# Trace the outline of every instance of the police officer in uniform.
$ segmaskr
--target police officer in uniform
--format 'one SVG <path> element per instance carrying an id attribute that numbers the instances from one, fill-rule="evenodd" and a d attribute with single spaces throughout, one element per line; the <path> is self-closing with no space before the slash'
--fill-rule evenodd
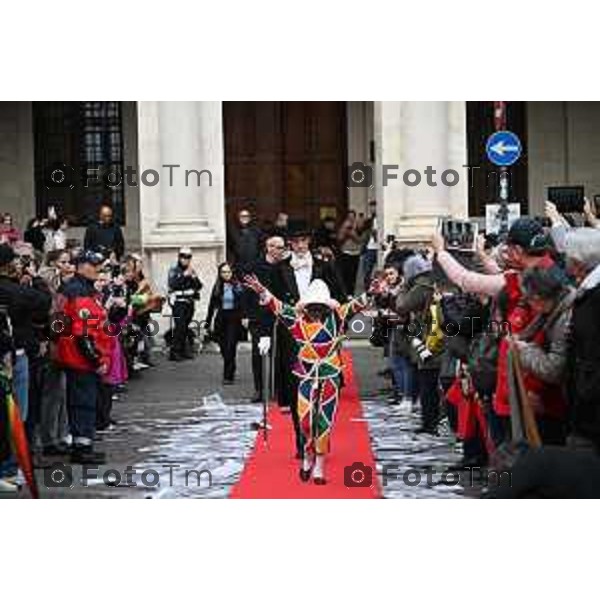
<path id="1" fill-rule="evenodd" d="M 173 325 L 171 349 L 169 359 L 173 361 L 178 361 L 194 358 L 192 350 L 188 341 L 188 329 L 194 315 L 195 303 L 198 299 L 202 284 L 192 266 L 192 250 L 188 247 L 182 247 L 179 252 L 178 261 L 169 271 L 168 278 L 169 297 L 172 308 Z"/>

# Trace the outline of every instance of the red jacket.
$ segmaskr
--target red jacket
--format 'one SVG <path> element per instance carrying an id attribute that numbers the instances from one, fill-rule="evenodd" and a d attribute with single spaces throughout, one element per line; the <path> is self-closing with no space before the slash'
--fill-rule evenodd
<path id="1" fill-rule="evenodd" d="M 568 409 L 566 397 L 562 390 L 562 386 L 544 382 L 528 371 L 523 370 L 524 386 L 528 393 L 528 396 L 536 415 L 549 417 L 557 419 L 566 419 Z M 536 333 L 531 341 L 536 344 L 543 347 L 546 340 L 546 334 L 543 330 Z"/>
<path id="2" fill-rule="evenodd" d="M 65 284 L 63 291 L 65 298 L 64 315 L 57 318 L 64 321 L 58 328 L 65 327 L 58 340 L 57 349 L 57 360 L 62 366 L 72 369 L 85 372 L 96 372 L 100 366 L 109 369 L 110 363 L 112 338 L 107 334 L 107 314 L 94 287 L 93 282 L 76 275 Z M 92 360 L 83 353 L 80 340 L 86 336 L 97 353 L 97 360 Z"/>
<path id="3" fill-rule="evenodd" d="M 517 335 L 525 329 L 532 321 L 536 317 L 536 313 L 523 301 L 523 296 L 520 284 L 520 273 L 511 271 L 505 273 L 507 298 L 508 302 L 506 313 L 506 319 L 510 325 L 510 331 L 513 335 Z M 543 398 L 543 405 L 538 406 L 538 412 L 558 417 L 563 416 L 566 407 L 558 389 L 539 380 L 530 373 L 525 373 L 524 380 L 526 389 L 536 396 Z M 508 340 L 504 337 L 500 342 L 499 347 L 497 387 L 494 395 L 493 406 L 496 413 L 501 416 L 510 416 L 509 389 L 507 373 L 508 373 Z M 549 268 L 555 264 L 549 256 L 539 264 Z M 535 342 L 541 342 L 537 338 Z"/>

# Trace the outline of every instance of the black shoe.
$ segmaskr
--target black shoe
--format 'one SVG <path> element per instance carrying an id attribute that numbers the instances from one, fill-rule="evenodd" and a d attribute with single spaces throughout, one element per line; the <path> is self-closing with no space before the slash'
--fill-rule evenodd
<path id="1" fill-rule="evenodd" d="M 42 453 L 43 456 L 59 456 L 66 455 L 70 453 L 70 448 L 65 444 L 53 444 L 43 448 Z"/>
<path id="2" fill-rule="evenodd" d="M 149 367 L 151 368 L 156 366 L 156 364 L 153 360 L 152 361 L 148 355 L 141 355 L 140 360 Z"/>
<path id="3" fill-rule="evenodd" d="M 308 482 L 310 478 L 311 474 L 311 470 L 305 470 L 301 467 L 299 471 L 299 476 L 302 482 Z"/>
<path id="4" fill-rule="evenodd" d="M 78 464 L 83 464 L 100 465 L 106 463 L 106 457 L 105 452 L 95 451 L 92 446 L 74 446 L 71 451 L 70 462 Z"/>
<path id="5" fill-rule="evenodd" d="M 392 397 L 388 397 L 387 402 L 388 405 L 398 405 L 402 402 L 403 398 L 403 395 L 401 394 L 394 393 Z"/>
<path id="6" fill-rule="evenodd" d="M 185 351 L 182 356 L 184 360 L 191 360 L 195 359 L 196 356 L 195 355 L 192 351 Z"/>
<path id="7" fill-rule="evenodd" d="M 185 360 L 185 358 L 181 355 L 177 353 L 172 353 L 169 355 L 169 359 L 170 361 L 179 362 Z"/>
<path id="8" fill-rule="evenodd" d="M 421 426 L 413 432 L 417 435 L 427 434 L 438 438 L 439 434 L 436 427 L 431 427 Z"/>
<path id="9" fill-rule="evenodd" d="M 252 403 L 262 403 L 263 401 L 261 393 L 259 391 L 255 391 L 255 392 L 252 397 L 251 400 Z"/>

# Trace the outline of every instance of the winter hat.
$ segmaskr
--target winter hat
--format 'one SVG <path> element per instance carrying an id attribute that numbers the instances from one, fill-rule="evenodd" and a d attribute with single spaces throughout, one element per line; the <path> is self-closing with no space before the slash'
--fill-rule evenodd
<path id="1" fill-rule="evenodd" d="M 298 309 L 303 310 L 307 305 L 314 304 L 319 304 L 324 305 L 331 309 L 339 308 L 339 303 L 334 299 L 331 296 L 329 288 L 323 280 L 319 279 L 315 279 L 310 284 L 304 295 L 300 299 L 297 305 Z"/>
<path id="2" fill-rule="evenodd" d="M 403 275 L 406 281 L 409 282 L 419 275 L 432 271 L 432 266 L 431 262 L 419 254 L 417 254 L 406 259 L 403 266 Z"/>
<path id="3" fill-rule="evenodd" d="M 541 223 L 533 218 L 524 216 L 518 219 L 512 224 L 508 232 L 506 243 L 518 246 L 527 251 L 536 250 L 545 250 L 548 246 L 548 240 Z"/>

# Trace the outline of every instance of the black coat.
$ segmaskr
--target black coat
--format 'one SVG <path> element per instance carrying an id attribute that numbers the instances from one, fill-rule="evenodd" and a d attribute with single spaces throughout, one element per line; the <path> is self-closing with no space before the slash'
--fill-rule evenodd
<path id="1" fill-rule="evenodd" d="M 243 271 L 247 271 L 260 257 L 263 234 L 257 227 L 252 225 L 242 228 L 232 228 L 228 234 L 228 242 L 229 248 L 234 264 Z"/>
<path id="2" fill-rule="evenodd" d="M 567 358 L 568 374 L 567 392 L 569 400 L 573 433 L 592 440 L 600 448 L 600 285 L 585 292 L 576 298 L 573 307 L 569 347 Z"/>
<path id="3" fill-rule="evenodd" d="M 106 225 L 99 223 L 95 223 L 87 227 L 84 238 L 84 250 L 100 251 L 104 253 L 114 251 L 119 260 L 124 255 L 125 247 L 124 238 L 120 226 L 116 224 Z"/>
<path id="4" fill-rule="evenodd" d="M 47 323 L 51 306 L 52 299 L 51 294 L 32 287 L 25 286 L 5 276 L 0 276 L 0 306 L 7 307 L 13 330 L 14 345 L 18 349 L 25 349 L 30 357 L 34 356 L 38 353 L 39 344 L 35 326 L 41 327 Z"/>
<path id="5" fill-rule="evenodd" d="M 225 324 L 222 306 L 224 285 L 218 279 L 213 287 L 209 303 L 206 321 L 209 329 L 213 332 L 214 339 L 218 341 L 223 339 L 224 329 Z M 234 293 L 234 308 L 230 315 L 235 321 L 235 326 L 239 328 L 239 338 L 241 342 L 244 338 L 241 323 L 245 309 L 245 302 L 246 296 L 244 287 L 238 283 L 234 283 L 233 291 Z"/>
<path id="6" fill-rule="evenodd" d="M 254 335 L 271 337 L 273 326 L 275 319 L 274 315 L 264 307 L 260 306 L 259 297 L 256 293 L 251 290 L 246 290 L 245 297 L 245 305 L 246 315 L 250 320 L 250 324 Z M 267 289 L 272 290 L 279 265 L 267 262 L 263 256 L 252 266 L 252 271 Z"/>

